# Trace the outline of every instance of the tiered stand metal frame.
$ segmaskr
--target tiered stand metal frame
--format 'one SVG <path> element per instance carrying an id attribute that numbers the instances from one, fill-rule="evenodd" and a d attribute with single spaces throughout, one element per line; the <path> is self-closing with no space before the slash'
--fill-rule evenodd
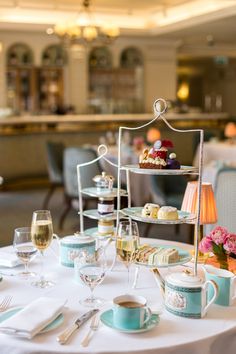
<path id="1" fill-rule="evenodd" d="M 103 219 L 110 220 L 116 220 L 118 214 L 120 219 L 119 211 L 118 213 L 115 212 L 111 215 L 107 215 L 103 216 L 98 214 L 95 210 L 91 210 L 83 211 L 83 194 L 96 198 L 103 197 L 117 197 L 117 189 L 115 188 L 110 192 L 101 192 L 97 191 L 96 187 L 86 188 L 83 189 L 81 181 L 81 176 L 80 169 L 86 167 L 90 165 L 98 162 L 103 158 L 107 163 L 116 168 L 119 166 L 111 161 L 106 157 L 108 150 L 106 145 L 102 144 L 97 149 L 98 153 L 98 157 L 90 161 L 83 163 L 77 165 L 77 175 L 78 185 L 79 207 L 80 225 L 79 234 L 84 235 L 87 230 L 88 233 L 89 229 L 84 231 L 84 216 L 94 219 L 99 220 Z M 119 195 L 127 195 L 127 192 L 119 188 Z"/>
<path id="2" fill-rule="evenodd" d="M 164 116 L 167 110 L 167 104 L 165 100 L 160 98 L 155 101 L 153 106 L 154 112 L 154 118 L 147 123 L 143 125 L 136 127 L 119 127 L 118 146 L 118 165 L 117 188 L 117 226 L 120 219 L 121 197 L 121 171 L 124 170 L 126 171 L 127 184 L 128 200 L 128 207 L 131 208 L 130 173 L 141 173 L 158 175 L 162 174 L 167 175 L 175 175 L 179 174 L 186 175 L 198 175 L 197 209 L 196 216 L 194 220 L 194 275 L 197 275 L 198 251 L 199 247 L 200 235 L 200 210 L 201 200 L 202 178 L 203 151 L 204 131 L 201 129 L 193 129 L 183 130 L 177 129 L 171 126 L 171 125 Z M 122 166 L 121 162 L 122 160 L 122 136 L 124 131 L 135 131 L 146 127 L 152 124 L 162 120 L 169 128 L 169 129 L 178 133 L 186 134 L 187 133 L 199 133 L 200 142 L 199 153 L 199 165 L 197 169 L 191 168 L 193 169 L 168 170 L 170 169 L 155 169 L 149 170 L 139 169 L 138 164 L 136 168 L 132 165 Z M 189 223 L 188 221 L 181 220 L 181 224 L 182 222 Z M 132 217 L 130 214 L 130 220 Z M 193 224 L 193 221 L 189 222 Z M 168 221 L 165 223 L 168 224 Z"/>

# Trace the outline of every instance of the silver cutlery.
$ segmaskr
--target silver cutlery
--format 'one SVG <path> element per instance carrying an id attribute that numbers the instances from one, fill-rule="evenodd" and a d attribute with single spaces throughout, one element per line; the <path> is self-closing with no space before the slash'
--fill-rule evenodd
<path id="1" fill-rule="evenodd" d="M 57 341 L 61 344 L 65 344 L 74 332 L 83 324 L 93 316 L 100 310 L 97 309 L 93 309 L 83 315 L 76 320 L 73 325 L 70 326 L 63 332 L 57 337 Z"/>
<path id="2" fill-rule="evenodd" d="M 12 299 L 12 296 L 8 296 L 10 295 L 6 296 L 5 296 L 3 300 L 0 303 L 0 312 L 2 312 L 6 311 L 10 304 Z"/>
<path id="3" fill-rule="evenodd" d="M 87 334 L 83 339 L 81 342 L 81 345 L 84 347 L 88 346 L 89 343 L 91 339 L 94 332 L 98 330 L 99 325 L 100 321 L 100 319 L 98 315 L 95 315 L 92 319 L 90 326 L 89 332 Z"/>

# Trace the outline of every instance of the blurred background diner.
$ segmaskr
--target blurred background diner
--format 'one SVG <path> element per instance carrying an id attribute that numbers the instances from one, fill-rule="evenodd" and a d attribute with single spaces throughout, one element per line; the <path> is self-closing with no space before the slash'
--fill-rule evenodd
<path id="1" fill-rule="evenodd" d="M 135 0 L 131 1 L 85 0 L 0 0 L 0 246 L 11 244 L 14 228 L 28 225 L 33 211 L 42 208 L 51 210 L 55 230 L 60 236 L 72 234 L 79 229 L 78 204 L 78 194 L 76 180 L 76 165 L 81 157 L 81 149 L 88 159 L 96 156 L 98 144 L 106 144 L 108 148 L 108 158 L 116 165 L 118 152 L 117 143 L 119 126 L 136 127 L 153 118 L 153 102 L 160 96 L 168 101 L 167 119 L 174 127 L 182 129 L 204 129 L 203 181 L 211 183 L 214 191 L 219 224 L 235 232 L 236 192 L 236 101 L 234 96 L 236 86 L 236 1 L 208 0 Z M 174 144 L 174 149 L 182 165 L 198 166 L 199 157 L 199 137 L 193 133 L 186 134 L 184 139 L 160 122 L 149 128 L 125 135 L 122 142 L 123 164 L 137 163 L 138 157 L 145 146 L 150 146 L 158 139 L 171 139 Z M 142 206 L 149 201 L 173 205 L 180 209 L 189 178 L 180 175 L 176 179 L 137 175 L 132 180 L 132 205 Z M 141 231 L 149 236 L 189 242 L 193 242 L 193 230 L 191 225 L 173 226 L 152 225 L 148 231 L 142 224 Z M 96 167 L 98 174 L 104 170 L 116 177 L 116 168 L 103 163 Z M 84 220 L 90 225 L 94 221 Z"/>

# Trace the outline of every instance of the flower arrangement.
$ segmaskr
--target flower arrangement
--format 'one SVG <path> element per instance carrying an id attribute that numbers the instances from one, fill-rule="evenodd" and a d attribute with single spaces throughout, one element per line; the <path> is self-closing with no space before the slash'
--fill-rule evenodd
<path id="1" fill-rule="evenodd" d="M 229 233 L 227 229 L 218 225 L 216 228 L 209 233 L 211 234 L 204 236 L 199 245 L 199 249 L 202 253 L 206 253 L 213 252 L 217 259 L 221 267 L 219 268 L 228 269 L 228 259 L 229 255 L 235 258 L 236 254 L 236 234 Z"/>

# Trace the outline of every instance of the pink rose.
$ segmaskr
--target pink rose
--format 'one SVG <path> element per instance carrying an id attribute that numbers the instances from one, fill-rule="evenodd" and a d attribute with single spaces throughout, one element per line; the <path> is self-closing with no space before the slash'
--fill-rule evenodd
<path id="1" fill-rule="evenodd" d="M 209 236 L 205 236 L 207 237 L 204 237 L 201 241 L 199 245 L 199 250 L 203 253 L 207 253 L 212 251 L 213 250 L 212 247 L 212 240 Z"/>
<path id="2" fill-rule="evenodd" d="M 229 234 L 223 247 L 224 247 L 224 248 L 227 252 L 236 254 L 236 234 Z"/>
<path id="3" fill-rule="evenodd" d="M 214 243 L 218 245 L 223 244 L 224 244 L 229 234 L 226 228 L 218 226 L 213 230 L 212 230 L 208 237 L 210 237 Z"/>

